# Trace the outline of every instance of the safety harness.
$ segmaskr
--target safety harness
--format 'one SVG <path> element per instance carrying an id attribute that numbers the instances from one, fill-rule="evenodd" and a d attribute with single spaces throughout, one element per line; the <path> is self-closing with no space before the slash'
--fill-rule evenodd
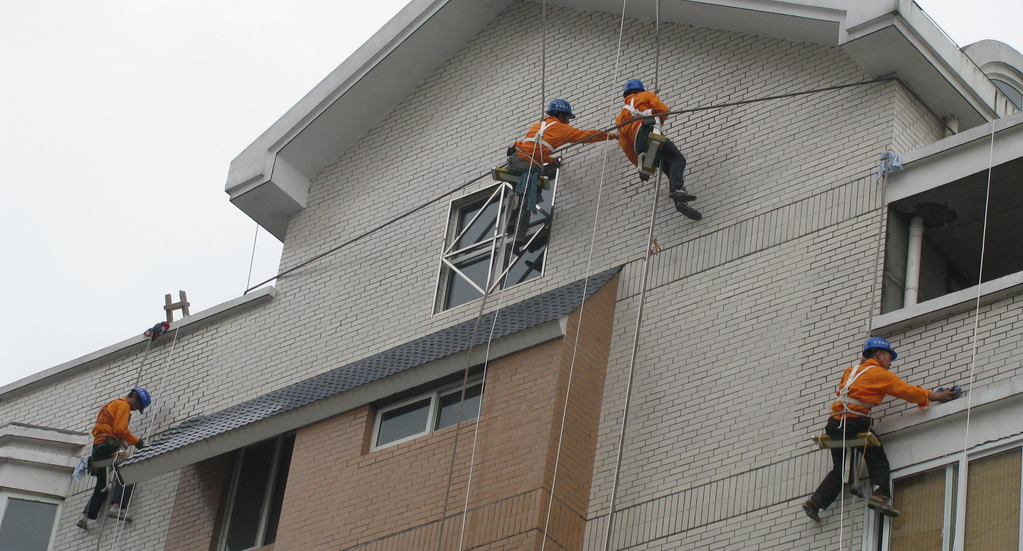
<path id="1" fill-rule="evenodd" d="M 541 122 L 540 128 L 533 137 L 526 138 L 520 141 L 527 143 L 539 144 L 541 148 L 545 147 L 552 152 L 555 148 L 550 144 L 542 139 L 545 130 L 558 123 L 558 121 L 551 121 L 549 122 L 545 120 Z M 531 152 L 526 152 L 519 148 L 519 151 L 526 155 L 532 156 Z M 542 148 L 541 151 L 541 160 L 543 156 Z"/>
<path id="2" fill-rule="evenodd" d="M 840 419 L 843 424 L 847 415 L 852 415 L 870 417 L 870 411 L 873 405 L 847 396 L 851 388 L 857 379 L 873 367 L 873 365 L 869 365 L 861 370 L 862 364 L 853 368 L 846 382 L 839 391 L 838 402 L 842 404 L 841 418 Z M 865 413 L 854 410 L 849 407 L 849 404 L 859 405 L 867 408 L 867 412 Z"/>
<path id="3" fill-rule="evenodd" d="M 635 107 L 634 103 L 635 101 L 635 94 L 630 99 L 628 103 L 624 104 L 623 109 L 631 114 L 633 118 L 645 117 L 653 114 L 652 108 L 649 108 L 642 111 Z M 653 119 L 655 124 L 655 133 L 660 134 L 660 129 L 657 123 L 657 119 Z M 638 134 L 638 126 L 636 131 Z M 632 139 L 635 139 L 635 134 Z"/>

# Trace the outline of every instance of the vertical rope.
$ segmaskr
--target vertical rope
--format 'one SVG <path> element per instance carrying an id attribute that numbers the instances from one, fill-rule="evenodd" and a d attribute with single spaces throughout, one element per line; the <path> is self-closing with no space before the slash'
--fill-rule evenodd
<path id="1" fill-rule="evenodd" d="M 541 46 L 542 56 L 541 63 L 541 93 L 540 98 L 541 102 L 540 111 L 540 120 L 543 120 L 546 110 L 546 23 L 546 0 L 543 0 L 542 5 L 541 23 L 542 27 Z"/>
<path id="2" fill-rule="evenodd" d="M 257 221 L 253 242 L 252 249 L 252 253 L 250 259 L 250 263 L 246 285 L 243 295 L 247 293 L 250 286 L 254 263 L 254 258 L 256 250 L 256 245 L 258 237 L 259 229 L 259 225 Z"/>
<path id="3" fill-rule="evenodd" d="M 654 83 L 654 93 L 659 94 L 659 76 L 660 42 L 660 0 L 655 0 L 655 60 Z"/>
<path id="4" fill-rule="evenodd" d="M 975 309 L 972 337 L 970 369 L 970 374 L 968 382 L 967 398 L 966 421 L 964 434 L 963 457 L 965 462 L 969 443 L 969 434 L 971 415 L 973 386 L 975 374 L 977 347 L 977 338 L 979 327 L 979 313 L 981 298 L 981 289 L 983 281 L 983 272 L 986 244 L 986 238 L 993 167 L 993 155 L 995 128 L 995 121 L 991 121 L 991 127 L 988 174 L 986 187 L 981 249 L 975 305 Z M 955 537 L 953 537 L 953 548 L 955 548 Z M 960 476 L 966 476 L 966 473 L 960 473 Z"/>
<path id="5" fill-rule="evenodd" d="M 585 270 L 585 277 L 575 335 L 564 404 L 561 419 L 553 476 L 547 510 L 545 516 L 544 528 L 542 534 L 541 551 L 545 551 L 546 547 L 560 464 L 561 453 L 569 403 L 574 377 L 574 368 L 576 364 L 578 347 L 584 316 L 595 240 L 600 219 L 602 192 L 604 186 L 608 156 L 608 141 L 604 140 L 602 147 L 602 161 L 598 189 L 598 193 Z M 624 4 L 617 46 L 615 63 L 612 75 L 613 82 L 618 82 L 625 14 Z M 608 113 L 613 115 L 618 98 L 612 95 Z"/>
<path id="6" fill-rule="evenodd" d="M 631 354 L 629 364 L 626 392 L 626 399 L 623 412 L 613 479 L 608 518 L 603 547 L 604 551 L 610 551 L 610 541 L 615 509 L 614 504 L 617 492 L 620 474 L 624 440 L 631 400 L 631 392 L 633 384 L 635 371 L 635 363 L 638 347 L 638 339 L 643 317 L 645 302 L 645 295 L 648 287 L 650 260 L 652 255 L 653 235 L 659 201 L 659 192 L 662 172 L 658 171 L 654 192 L 655 195 L 648 228 L 648 236 L 646 244 L 642 285 Z"/>

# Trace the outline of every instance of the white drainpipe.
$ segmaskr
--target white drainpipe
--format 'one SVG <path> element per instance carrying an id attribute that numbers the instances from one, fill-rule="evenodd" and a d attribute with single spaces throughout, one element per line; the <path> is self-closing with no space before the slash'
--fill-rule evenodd
<path id="1" fill-rule="evenodd" d="M 919 216 L 914 216 L 911 221 L 909 232 L 909 238 L 907 256 L 904 299 L 904 308 L 917 304 L 918 298 L 919 281 L 924 227 L 923 222 L 923 218 Z"/>

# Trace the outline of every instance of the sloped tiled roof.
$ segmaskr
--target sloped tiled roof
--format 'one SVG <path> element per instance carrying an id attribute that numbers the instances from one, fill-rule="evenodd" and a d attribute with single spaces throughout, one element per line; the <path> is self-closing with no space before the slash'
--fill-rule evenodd
<path id="1" fill-rule="evenodd" d="M 125 465 L 143 462 L 158 456 L 347 391 L 360 386 L 468 349 L 475 323 L 472 319 L 365 358 L 212 414 L 191 418 L 164 433 L 154 442 L 131 458 Z M 495 340 L 541 324 L 567 316 L 581 304 L 584 279 L 500 309 L 493 336 Z M 617 273 L 619 267 L 591 276 L 585 291 L 588 299 Z M 485 344 L 491 326 L 494 322 L 494 311 L 483 316 L 476 339 L 476 345 Z"/>

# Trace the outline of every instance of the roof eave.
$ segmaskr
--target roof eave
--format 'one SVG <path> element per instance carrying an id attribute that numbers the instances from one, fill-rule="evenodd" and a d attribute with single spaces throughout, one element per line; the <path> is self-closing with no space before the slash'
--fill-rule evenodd
<path id="1" fill-rule="evenodd" d="M 231 162 L 226 188 L 232 202 L 276 237 L 283 241 L 290 216 L 305 207 L 310 179 L 375 123 L 386 116 L 395 105 L 509 4 L 511 0 L 413 0 Z"/>

